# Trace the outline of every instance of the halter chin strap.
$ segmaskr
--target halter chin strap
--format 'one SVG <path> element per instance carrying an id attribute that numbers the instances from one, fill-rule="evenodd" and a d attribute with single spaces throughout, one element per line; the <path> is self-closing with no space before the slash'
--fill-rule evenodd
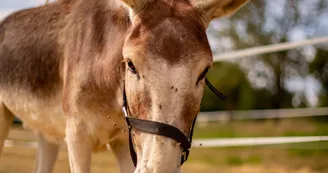
<path id="1" fill-rule="evenodd" d="M 129 136 L 129 141 L 130 153 L 134 166 L 137 166 L 137 155 L 135 151 L 133 143 L 131 130 L 133 128 L 139 131 L 145 132 L 147 133 L 154 134 L 166 137 L 173 139 L 178 142 L 183 150 L 181 160 L 181 165 L 188 159 L 190 151 L 192 140 L 194 128 L 196 121 L 197 115 L 194 119 L 188 137 L 185 136 L 183 132 L 182 132 L 177 128 L 173 126 L 163 123 L 159 122 L 140 119 L 129 116 L 130 113 L 127 102 L 125 87 L 123 87 L 123 111 L 128 128 Z M 206 77 L 205 81 L 207 85 L 217 96 L 223 100 L 227 100 L 227 97 L 219 91 L 209 82 Z"/>

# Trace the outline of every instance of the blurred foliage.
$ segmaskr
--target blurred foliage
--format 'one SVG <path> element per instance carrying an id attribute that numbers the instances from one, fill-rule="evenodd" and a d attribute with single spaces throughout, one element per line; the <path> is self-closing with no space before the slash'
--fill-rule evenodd
<path id="1" fill-rule="evenodd" d="M 207 88 L 205 90 L 203 99 L 202 104 L 202 111 L 225 110 L 238 110 L 261 109 L 268 109 L 273 108 L 276 102 L 283 102 L 285 106 L 291 107 L 292 94 L 288 93 L 284 93 L 287 99 L 279 101 L 272 92 L 266 89 L 257 89 L 252 87 L 247 77 L 245 72 L 241 69 L 239 65 L 235 63 L 225 62 L 219 62 L 214 64 L 212 69 L 208 75 L 208 78 L 211 82 L 214 85 L 223 93 L 228 96 L 228 100 L 224 101 L 221 100 Z"/>
<path id="2" fill-rule="evenodd" d="M 324 91 L 319 94 L 320 102 L 323 102 L 327 96 L 328 91 L 327 86 L 328 67 L 327 62 L 327 52 L 318 51 L 316 58 L 312 64 L 308 55 L 304 48 L 261 55 L 253 58 L 246 58 L 235 61 L 215 63 L 208 76 L 211 82 L 224 93 L 228 96 L 228 100 L 223 102 L 217 98 L 206 88 L 202 104 L 202 111 L 227 110 L 264 109 L 275 109 L 311 106 L 305 90 L 301 91 L 296 91 L 294 86 L 287 86 L 291 80 L 300 79 L 304 82 L 307 77 L 311 75 L 309 71 L 312 71 L 320 82 L 322 86 L 326 86 Z M 327 17 L 328 1 L 324 0 L 319 0 L 311 3 L 307 0 L 291 1 L 287 0 L 283 0 L 278 3 L 268 0 L 253 0 L 232 17 L 218 21 L 214 21 L 208 31 L 208 36 L 215 40 L 214 52 L 217 54 L 225 50 L 241 49 L 285 42 L 293 40 L 292 34 L 299 30 L 303 33 L 302 37 L 308 38 L 313 37 L 318 26 L 318 16 Z M 311 11 L 303 11 L 306 6 L 312 9 Z M 220 42 L 227 43 L 231 43 L 231 48 Z M 328 103 L 326 102 L 319 105 L 327 105 Z M 312 46 L 315 52 L 317 47 Z"/>
<path id="3" fill-rule="evenodd" d="M 318 49 L 316 53 L 315 59 L 310 63 L 310 71 L 312 75 L 314 75 L 317 80 L 319 80 L 322 85 L 322 89 L 319 95 L 319 105 L 317 106 L 323 106 L 321 107 L 328 106 L 328 50 L 324 49 Z"/>
<path id="4" fill-rule="evenodd" d="M 217 88 L 222 92 L 229 97 L 228 100 L 230 101 L 222 101 L 214 94 L 207 88 L 205 90 L 203 99 L 202 106 L 203 111 L 215 110 L 238 109 L 251 109 L 254 105 L 254 90 L 251 86 L 245 75 L 245 73 L 241 70 L 237 64 L 226 62 L 214 63 L 212 70 L 208 75 L 208 79 L 212 82 L 213 85 L 218 86 Z"/>

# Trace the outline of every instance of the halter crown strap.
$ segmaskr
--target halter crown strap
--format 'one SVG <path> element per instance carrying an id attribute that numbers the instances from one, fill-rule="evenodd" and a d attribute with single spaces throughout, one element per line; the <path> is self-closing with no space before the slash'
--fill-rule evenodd
<path id="1" fill-rule="evenodd" d="M 205 79 L 205 82 L 206 84 L 212 92 L 218 96 L 221 100 L 227 100 L 227 96 L 225 95 L 214 87 L 209 81 L 206 77 Z"/>

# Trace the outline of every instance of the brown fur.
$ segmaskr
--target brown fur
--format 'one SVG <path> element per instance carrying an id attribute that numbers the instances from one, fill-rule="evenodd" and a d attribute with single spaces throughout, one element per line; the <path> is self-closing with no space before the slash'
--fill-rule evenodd
<path id="1" fill-rule="evenodd" d="M 131 34 L 128 38 L 130 44 L 137 46 L 142 44 L 144 50 L 150 50 L 156 57 L 163 58 L 172 64 L 178 64 L 185 61 L 192 57 L 190 50 L 204 51 L 206 53 L 211 54 L 205 31 L 206 29 L 203 25 L 200 17 L 197 11 L 190 5 L 188 1 L 182 0 L 164 0 L 162 1 L 156 1 L 138 16 L 135 22 L 136 26 L 132 29 Z"/>
<path id="2" fill-rule="evenodd" d="M 65 4 L 59 4 L 55 3 L 47 6 L 24 10 L 13 14 L 5 19 L 0 25 L 0 33 L 1 37 L 0 41 L 0 84 L 1 88 L 21 88 L 26 90 L 39 96 L 50 96 L 60 85 L 62 83 L 60 77 L 60 58 L 63 54 L 62 44 L 61 46 L 58 42 L 58 33 L 64 28 L 65 24 L 64 16 L 68 13 L 65 9 Z"/>

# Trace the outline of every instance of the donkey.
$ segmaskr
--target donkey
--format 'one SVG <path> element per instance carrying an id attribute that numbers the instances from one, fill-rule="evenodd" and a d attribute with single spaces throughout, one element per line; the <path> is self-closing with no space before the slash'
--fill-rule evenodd
<path id="1" fill-rule="evenodd" d="M 212 54 L 205 32 L 208 25 L 212 19 L 231 15 L 247 2 L 246 0 L 76 0 L 59 0 L 44 6 L 19 11 L 6 18 L 0 25 L 0 154 L 15 114 L 28 126 L 38 132 L 40 146 L 35 173 L 51 173 L 56 159 L 60 143 L 65 141 L 67 145 L 71 172 L 76 173 L 89 173 L 92 151 L 104 149 L 109 144 L 117 159 L 121 172 L 155 173 L 180 172 L 180 162 L 184 149 L 190 147 L 190 141 L 180 140 L 181 136 L 192 136 L 191 131 L 197 114 L 199 110 L 207 72 L 213 62 Z M 153 130 L 149 124 L 161 126 Z"/>

